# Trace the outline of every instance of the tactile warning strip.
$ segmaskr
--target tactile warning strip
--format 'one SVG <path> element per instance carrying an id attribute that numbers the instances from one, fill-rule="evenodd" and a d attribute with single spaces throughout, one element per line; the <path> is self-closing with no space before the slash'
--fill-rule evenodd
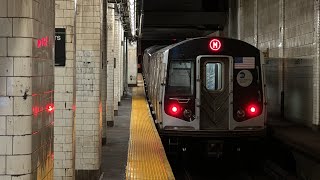
<path id="1" fill-rule="evenodd" d="M 143 81 L 141 85 L 142 78 L 140 74 L 139 78 L 138 87 L 133 87 L 132 104 L 131 120 L 130 129 L 130 135 L 128 151 L 128 157 L 126 171 L 126 179 L 129 180 L 141 179 L 150 180 L 160 180 L 175 179 L 171 168 L 166 156 L 162 143 L 152 119 L 146 100 L 143 85 Z"/>

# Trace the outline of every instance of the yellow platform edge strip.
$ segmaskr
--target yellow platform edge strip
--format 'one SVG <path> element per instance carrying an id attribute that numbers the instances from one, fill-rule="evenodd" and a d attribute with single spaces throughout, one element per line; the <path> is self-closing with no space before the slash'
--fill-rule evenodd
<path id="1" fill-rule="evenodd" d="M 149 180 L 147 179 L 175 180 L 174 176 L 159 135 L 155 126 L 145 97 L 145 93 L 141 73 L 138 76 L 138 87 L 133 87 L 132 102 L 131 118 L 130 127 L 130 134 L 128 150 L 128 157 L 126 171 L 126 180 L 144 179 Z"/>

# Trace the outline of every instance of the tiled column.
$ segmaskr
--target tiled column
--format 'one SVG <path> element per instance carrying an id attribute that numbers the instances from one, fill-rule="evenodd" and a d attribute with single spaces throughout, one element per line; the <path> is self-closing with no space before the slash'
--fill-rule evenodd
<path id="1" fill-rule="evenodd" d="M 253 16 L 255 15 L 257 11 L 255 11 L 256 8 L 255 4 L 256 0 L 241 0 L 240 5 L 241 10 L 240 11 L 241 16 L 240 23 L 241 21 L 240 30 L 240 34 L 241 40 L 251 44 L 252 45 L 256 46 L 257 42 L 255 38 L 255 32 L 257 32 L 257 28 L 256 27 L 257 23 L 257 19 Z"/>
<path id="2" fill-rule="evenodd" d="M 137 43 L 135 42 L 130 42 L 128 39 L 127 54 L 128 52 L 127 67 L 128 71 L 127 76 L 128 85 L 131 86 L 136 86 L 137 84 Z"/>
<path id="3" fill-rule="evenodd" d="M 54 148 L 55 159 L 54 160 L 54 180 L 61 180 L 74 179 L 75 168 L 74 170 L 75 162 L 75 139 L 74 134 L 75 130 L 74 126 L 75 118 L 76 88 L 75 75 L 75 49 L 75 7 L 74 0 L 55 0 L 56 6 L 55 16 L 56 24 L 55 22 L 56 28 L 66 28 L 66 61 L 65 66 L 55 66 L 55 107 Z"/>
<path id="4" fill-rule="evenodd" d="M 114 4 L 110 3 L 108 3 L 107 20 L 107 62 L 108 60 L 107 69 L 107 115 L 107 126 L 112 127 L 114 124 Z"/>
<path id="5" fill-rule="evenodd" d="M 76 169 L 76 179 L 83 179 L 87 180 L 94 179 L 98 179 L 100 174 L 101 158 L 101 141 L 102 119 L 100 79 L 101 75 L 101 23 L 102 13 L 101 11 L 102 1 L 98 0 L 78 0 L 77 8 L 77 16 L 76 35 L 77 39 L 76 44 L 76 73 L 77 83 L 76 100 L 77 98 L 76 107 Z"/>
<path id="6" fill-rule="evenodd" d="M 119 93 L 120 83 L 119 79 L 120 71 L 120 47 L 120 23 L 119 16 L 116 12 L 114 24 L 114 56 L 115 60 L 114 71 L 114 115 L 117 116 L 118 114 Z"/>
<path id="7" fill-rule="evenodd" d="M 237 39 L 241 39 L 240 40 L 242 39 L 241 33 L 242 35 L 243 28 L 242 24 L 243 14 L 243 3 L 242 1 L 244 0 L 237 0 L 237 6 L 238 4 L 237 9 L 238 9 L 237 20 Z"/>
<path id="8" fill-rule="evenodd" d="M 107 85 L 107 60 L 106 43 L 107 27 L 106 22 L 107 24 L 107 9 L 106 11 L 107 5 L 107 0 L 103 0 L 103 11 L 102 18 L 102 28 L 101 49 L 103 57 L 102 58 L 102 63 L 101 82 L 101 95 L 102 101 L 101 105 L 102 109 L 102 144 L 105 144 L 106 142 L 106 111 Z"/>
<path id="9" fill-rule="evenodd" d="M 315 31 L 314 33 L 315 49 L 315 53 L 313 69 L 314 76 L 313 81 L 314 81 L 313 92 L 313 118 L 312 124 L 315 126 L 320 127 L 319 112 L 320 95 L 319 86 L 319 80 L 320 72 L 319 74 L 320 64 L 319 62 L 320 58 L 320 5 L 319 0 L 314 0 L 314 27 Z"/>
<path id="10" fill-rule="evenodd" d="M 127 43 L 127 39 L 128 38 L 124 37 L 123 46 L 124 50 L 123 67 L 123 88 L 124 92 L 123 90 L 124 95 L 127 95 L 128 93 L 128 84 L 127 77 L 128 71 L 127 60 L 128 56 Z"/>
<path id="11" fill-rule="evenodd" d="M 254 8 L 253 6 L 254 10 L 253 16 L 254 18 L 254 28 L 253 26 L 254 32 L 253 43 L 255 47 L 258 47 L 258 32 L 259 34 L 258 29 L 258 0 L 254 0 Z"/>
<path id="12" fill-rule="evenodd" d="M 44 0 L 40 1 L 30 0 L 2 0 L 0 8 L 0 117 L 0 179 L 9 180 L 32 179 L 52 179 L 53 175 L 53 109 L 54 97 L 53 99 L 54 79 L 53 75 L 54 65 L 54 0 Z"/>
<path id="13" fill-rule="evenodd" d="M 124 76 L 124 30 L 122 24 L 121 27 L 121 32 L 120 37 L 121 39 L 120 44 L 121 42 L 120 50 L 121 48 L 120 54 L 121 58 L 120 56 L 120 101 L 123 95 L 124 89 L 124 84 L 123 86 L 124 78 L 123 80 Z"/>

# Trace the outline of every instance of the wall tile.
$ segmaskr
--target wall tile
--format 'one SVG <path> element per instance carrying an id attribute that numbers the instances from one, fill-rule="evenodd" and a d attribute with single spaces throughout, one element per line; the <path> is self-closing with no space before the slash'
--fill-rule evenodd
<path id="1" fill-rule="evenodd" d="M 0 155 L 12 155 L 12 136 L 0 136 L 0 140 L 1 144 L 0 149 Z"/>
<path id="2" fill-rule="evenodd" d="M 0 33 L 0 37 L 11 37 L 12 35 L 12 18 L 0 18 L 0 26 L 1 24 Z"/>
<path id="3" fill-rule="evenodd" d="M 20 155 L 18 156 L 7 156 L 7 163 L 6 167 L 7 169 L 6 174 L 10 174 L 14 175 L 25 174 L 31 173 L 31 155 Z"/>

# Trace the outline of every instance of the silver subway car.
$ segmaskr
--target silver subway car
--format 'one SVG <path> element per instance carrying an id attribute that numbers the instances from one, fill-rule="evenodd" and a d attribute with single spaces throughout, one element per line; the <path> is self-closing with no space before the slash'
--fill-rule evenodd
<path id="1" fill-rule="evenodd" d="M 151 54 L 146 50 L 144 62 L 148 61 L 144 66 L 145 71 L 144 76 L 146 80 L 147 94 L 157 126 L 161 135 L 172 136 L 196 136 L 221 137 L 260 136 L 264 134 L 266 125 L 266 112 L 265 84 L 263 70 L 262 70 L 264 59 L 261 52 L 253 46 L 240 40 L 218 37 L 212 38 L 205 37 L 190 39 L 165 47 Z"/>

